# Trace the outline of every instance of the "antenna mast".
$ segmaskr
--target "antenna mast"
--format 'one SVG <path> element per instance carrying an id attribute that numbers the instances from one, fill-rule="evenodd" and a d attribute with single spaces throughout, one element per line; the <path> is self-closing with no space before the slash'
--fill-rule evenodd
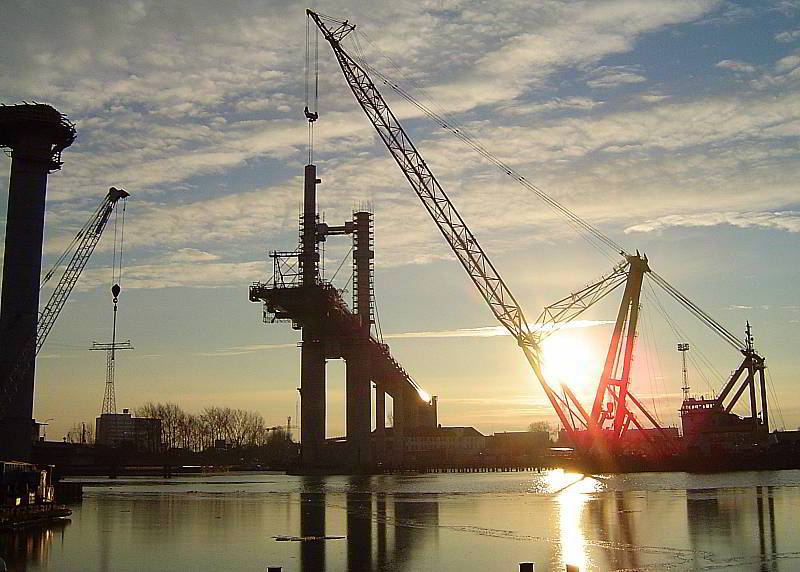
<path id="1" fill-rule="evenodd" d="M 117 232 L 116 219 L 115 217 L 115 238 L 112 268 L 112 279 L 113 285 L 111 289 L 113 300 L 113 314 L 112 337 L 111 343 L 102 343 L 94 342 L 90 349 L 94 351 L 102 350 L 106 351 L 106 381 L 101 414 L 117 414 L 114 379 L 115 363 L 115 356 L 116 350 L 130 350 L 134 349 L 130 341 L 116 342 L 118 300 L 121 289 L 120 285 L 123 259 L 124 233 L 124 222 L 125 206 L 123 206 L 122 220 L 119 236 Z"/>

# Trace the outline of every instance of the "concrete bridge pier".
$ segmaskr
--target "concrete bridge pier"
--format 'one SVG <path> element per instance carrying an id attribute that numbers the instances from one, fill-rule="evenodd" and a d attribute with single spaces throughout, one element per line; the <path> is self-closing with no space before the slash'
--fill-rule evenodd
<path id="1" fill-rule="evenodd" d="M 313 330 L 309 327 L 304 327 L 302 332 L 301 365 L 301 457 L 302 465 L 307 468 L 318 467 L 324 463 L 323 457 L 325 444 L 326 430 L 326 363 L 323 344 L 321 340 L 315 337 Z"/>
<path id="2" fill-rule="evenodd" d="M 401 387 L 396 394 L 392 395 L 393 403 L 393 432 L 392 462 L 395 467 L 402 467 L 404 459 L 404 442 L 407 425 L 406 410 L 405 404 L 406 400 L 403 389 Z"/>
<path id="3" fill-rule="evenodd" d="M 386 396 L 384 388 L 382 384 L 376 382 L 375 387 L 376 404 L 375 407 L 375 447 L 373 452 L 374 460 L 382 464 L 386 462 L 385 454 L 386 452 L 386 429 L 385 425 L 386 411 Z"/>
<path id="4" fill-rule="evenodd" d="M 346 362 L 346 435 L 348 444 L 350 465 L 357 471 L 367 470 L 372 466 L 371 427 L 371 372 L 369 356 L 366 344 L 356 344 Z"/>
<path id="5" fill-rule="evenodd" d="M 46 104 L 21 104 L 0 107 L 0 148 L 10 149 L 12 158 L 8 202 L 0 311 L 0 459 L 29 461 L 32 444 L 35 364 L 39 302 L 39 296 L 46 190 L 48 174 L 61 168 L 61 152 L 75 140 L 75 127 L 58 111 Z"/>
<path id="6" fill-rule="evenodd" d="M 357 471 L 369 470 L 372 466 L 373 460 L 371 438 L 371 381 L 373 377 L 370 356 L 370 332 L 373 321 L 373 225 L 372 212 L 360 211 L 353 214 L 353 302 L 354 312 L 360 321 L 346 359 L 347 363 L 346 376 L 346 425 L 350 464 Z"/>

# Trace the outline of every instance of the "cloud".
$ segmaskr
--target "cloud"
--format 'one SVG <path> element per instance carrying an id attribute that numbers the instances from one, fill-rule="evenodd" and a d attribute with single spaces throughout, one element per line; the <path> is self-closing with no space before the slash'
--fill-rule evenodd
<path id="1" fill-rule="evenodd" d="M 796 41 L 800 38 L 800 29 L 794 30 L 781 32 L 775 35 L 776 41 L 783 43 L 790 43 Z"/>
<path id="2" fill-rule="evenodd" d="M 132 4 L 111 0 L 99 8 L 88 2 L 74 1 L 68 10 L 54 11 L 25 2 L 7 10 L 0 28 L 4 57 L 0 65 L 0 75 L 9 79 L 0 91 L 0 99 L 25 99 L 34 94 L 59 106 L 78 123 L 79 141 L 64 155 L 69 167 L 53 185 L 52 198 L 69 198 L 108 179 L 144 193 L 163 192 L 200 174 L 217 174 L 234 169 L 257 157 L 299 157 L 306 140 L 305 124 L 285 115 L 293 111 L 299 116 L 303 106 L 303 74 L 296 73 L 303 40 L 291 26 L 272 26 L 273 21 L 300 21 L 303 12 L 284 4 L 252 5 L 238 2 L 226 7 L 204 0 L 193 2 L 191 8 L 147 2 Z M 422 6 L 409 10 L 390 5 L 376 5 L 358 26 L 380 39 L 375 44 L 411 73 L 430 75 L 429 91 L 452 112 L 511 101 L 564 66 L 594 62 L 610 54 L 631 50 L 638 35 L 695 18 L 714 8 L 717 2 L 680 0 L 661 3 L 612 2 L 588 9 L 561 2 L 521 11 L 512 5 L 494 7 L 492 19 L 470 5 L 454 7 L 456 18 Z M 371 143 L 371 134 L 333 67 L 321 79 L 324 96 L 324 118 L 334 136 L 320 132 L 319 143 L 351 136 Z M 356 14 L 358 3 L 340 5 L 341 14 Z M 466 51 L 460 38 L 469 36 L 477 49 Z M 394 33 L 390 36 L 382 33 L 386 21 L 392 21 Z"/>
<path id="3" fill-rule="evenodd" d="M 616 87 L 623 85 L 645 82 L 646 78 L 639 73 L 637 68 L 633 66 L 601 66 L 593 70 L 590 74 L 590 78 L 586 82 L 590 87 L 595 88 L 606 89 Z"/>
<path id="4" fill-rule="evenodd" d="M 208 262 L 218 260 L 220 256 L 192 248 L 181 248 L 176 251 L 168 254 L 164 257 L 165 262 Z"/>
<path id="5" fill-rule="evenodd" d="M 800 66 L 800 49 L 792 54 L 782 58 L 776 63 L 775 67 L 778 72 L 791 72 Z"/>
<path id="6" fill-rule="evenodd" d="M 711 25 L 721 27 L 725 27 L 737 24 L 750 19 L 756 14 L 755 8 L 742 5 L 729 1 L 722 3 L 722 9 L 696 22 L 697 25 Z"/>
<path id="7" fill-rule="evenodd" d="M 207 262 L 201 263 L 179 262 L 165 262 L 154 264 L 134 264 L 123 267 L 122 284 L 125 289 L 156 289 L 180 287 L 210 288 L 225 287 L 234 287 L 238 288 L 263 278 L 266 264 L 261 261 L 249 261 L 247 262 Z M 108 283 L 108 269 L 89 269 L 84 271 L 75 287 L 76 291 L 89 291 Z"/>
<path id="8" fill-rule="evenodd" d="M 765 90 L 778 88 L 783 89 L 791 88 L 800 84 L 800 49 L 796 49 L 790 54 L 779 59 L 774 65 L 772 70 L 763 73 L 750 81 L 750 85 L 758 90 Z"/>
<path id="9" fill-rule="evenodd" d="M 636 98 L 645 103 L 656 103 L 670 98 L 670 96 L 665 94 L 655 93 L 645 93 L 643 94 L 637 94 Z"/>
<path id="10" fill-rule="evenodd" d="M 557 98 L 540 102 L 525 103 L 514 101 L 506 105 L 500 105 L 497 112 L 513 116 L 568 110 L 574 111 L 581 110 L 591 110 L 603 104 L 603 102 L 585 97 L 569 97 L 565 98 Z"/>
<path id="11" fill-rule="evenodd" d="M 407 332 L 390 334 L 385 334 L 383 338 L 390 339 L 406 339 L 441 338 L 485 337 L 506 336 L 512 335 L 502 326 L 489 326 L 491 327 L 469 328 L 450 330 Z M 531 324 L 531 330 L 536 331 L 559 329 L 576 329 L 589 328 L 604 325 L 613 324 L 613 321 L 599 320 L 576 320 L 556 326 L 550 324 Z"/>
<path id="12" fill-rule="evenodd" d="M 754 73 L 756 70 L 755 66 L 740 61 L 734 60 L 726 60 L 719 61 L 716 65 L 716 67 L 742 73 Z"/>
<path id="13" fill-rule="evenodd" d="M 625 228 L 625 234 L 638 232 L 645 233 L 680 227 L 708 227 L 722 225 L 728 225 L 743 228 L 764 228 L 781 230 L 793 233 L 800 232 L 800 211 L 780 211 L 776 212 L 723 212 L 701 213 L 689 215 L 668 215 Z"/>
<path id="14" fill-rule="evenodd" d="M 257 344 L 220 349 L 210 352 L 196 352 L 194 355 L 209 357 L 229 357 L 255 353 L 277 349 L 298 348 L 298 343 L 285 343 L 283 344 Z"/>
<path id="15" fill-rule="evenodd" d="M 384 339 L 415 339 L 476 337 L 480 338 L 502 336 L 507 336 L 511 334 L 502 326 L 488 326 L 490 327 L 467 328 L 452 330 L 392 333 L 384 335 Z M 203 352 L 196 355 L 213 356 L 229 356 L 246 354 L 277 349 L 294 348 L 298 346 L 295 342 L 287 344 L 257 344 L 218 349 L 213 352 Z M 604 325 L 613 324 L 613 321 L 593 320 L 577 320 L 559 326 L 559 329 L 577 329 L 594 327 Z M 553 329 L 552 324 L 545 324 L 546 329 Z M 531 329 L 544 329 L 535 325 Z"/>

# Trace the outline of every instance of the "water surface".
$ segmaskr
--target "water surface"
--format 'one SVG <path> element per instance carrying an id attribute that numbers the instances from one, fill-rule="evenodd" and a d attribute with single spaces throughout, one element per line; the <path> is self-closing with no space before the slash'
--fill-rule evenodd
<path id="1" fill-rule="evenodd" d="M 131 478 L 88 480 L 83 499 L 68 522 L 21 533 L 0 535 L 0 554 L 12 570 L 115 571 L 170 570 L 266 570 L 267 566 L 282 566 L 284 571 L 518 571 L 518 562 L 533 561 L 537 570 L 563 570 L 565 564 L 575 564 L 582 570 L 800 570 L 800 541 L 795 523 L 800 515 L 800 471 L 747 472 L 712 475 L 665 473 L 590 476 L 553 471 L 539 474 L 534 472 L 360 477 L 302 477 L 263 473 L 186 476 L 171 479 Z"/>

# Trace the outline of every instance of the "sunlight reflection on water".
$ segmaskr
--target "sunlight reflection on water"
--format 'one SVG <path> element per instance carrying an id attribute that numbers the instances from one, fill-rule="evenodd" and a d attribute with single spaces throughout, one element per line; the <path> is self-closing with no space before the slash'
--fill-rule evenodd
<path id="1" fill-rule="evenodd" d="M 103 480 L 86 487 L 84 501 L 75 506 L 71 523 L 0 536 L 0 554 L 14 570 L 264 570 L 269 564 L 290 571 L 354 570 L 436 571 L 489 570 L 515 572 L 522 561 L 536 562 L 536 570 L 563 570 L 566 563 L 584 570 L 689 569 L 715 568 L 780 571 L 800 570 L 800 546 L 794 524 L 800 500 L 800 471 L 697 475 L 675 473 L 585 476 L 558 470 L 541 473 L 394 475 L 371 477 L 296 477 L 274 474 L 233 474 L 169 479 L 137 479 Z"/>

